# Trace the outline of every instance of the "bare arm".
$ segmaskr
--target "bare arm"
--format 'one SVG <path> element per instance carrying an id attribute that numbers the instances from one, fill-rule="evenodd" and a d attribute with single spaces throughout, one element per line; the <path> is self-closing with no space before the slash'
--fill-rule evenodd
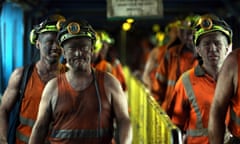
<path id="1" fill-rule="evenodd" d="M 19 91 L 19 86 L 21 79 L 23 71 L 23 68 L 19 68 L 21 69 L 17 69 L 12 73 L 8 83 L 8 85 L 3 95 L 0 106 L 0 143 L 2 144 L 7 143 L 7 139 L 8 123 L 9 114 L 11 110 L 15 104 L 16 103 Z"/>
<path id="2" fill-rule="evenodd" d="M 237 83 L 238 78 L 237 77 L 238 70 L 237 57 L 235 53 L 231 53 L 227 58 L 224 63 L 219 75 L 216 88 L 213 102 L 211 107 L 208 127 L 210 142 L 213 144 L 218 144 L 223 143 L 224 139 L 225 127 L 225 120 L 228 107 L 231 97 L 235 95 Z"/>
<path id="3" fill-rule="evenodd" d="M 56 87 L 57 85 L 56 79 L 54 77 L 54 79 L 49 81 L 45 87 L 43 91 L 43 92 L 39 108 L 37 119 L 33 127 L 33 129 L 30 137 L 29 144 L 43 144 L 45 140 L 47 137 L 48 132 L 51 121 L 53 109 L 52 102 L 53 104 L 53 97 L 56 97 L 57 95 L 57 91 L 58 91 Z"/>
<path id="4" fill-rule="evenodd" d="M 105 78 L 104 82 L 105 86 L 105 90 L 108 96 L 111 97 L 111 102 L 113 106 L 115 115 L 116 115 L 117 127 L 119 128 L 120 132 L 120 144 L 131 144 L 132 142 L 132 130 L 131 123 L 128 112 L 128 104 L 126 95 L 124 93 L 118 80 L 107 74 L 105 74 Z"/>
<path id="5" fill-rule="evenodd" d="M 142 79 L 144 83 L 145 84 L 146 84 L 149 89 L 151 86 L 150 72 L 152 71 L 157 64 L 158 63 L 157 59 L 157 55 L 159 48 L 157 48 L 159 47 L 155 48 L 150 52 L 149 57 L 146 63 L 143 74 Z"/>

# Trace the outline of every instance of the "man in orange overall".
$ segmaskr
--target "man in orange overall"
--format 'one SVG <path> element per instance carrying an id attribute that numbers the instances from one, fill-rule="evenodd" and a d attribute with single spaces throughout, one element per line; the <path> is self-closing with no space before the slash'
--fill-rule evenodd
<path id="1" fill-rule="evenodd" d="M 195 21 L 198 17 L 198 15 L 194 16 L 189 16 L 182 20 L 179 29 L 179 37 L 181 41 L 181 43 L 172 47 L 167 49 L 164 55 L 164 59 L 163 60 L 159 65 L 157 69 L 156 75 L 156 79 L 155 80 L 157 81 L 155 86 L 154 91 L 158 92 L 159 98 L 159 103 L 165 111 L 166 110 L 167 110 L 171 101 L 171 96 L 176 82 L 182 73 L 188 70 L 194 66 L 197 65 L 197 59 L 195 50 L 192 39 L 193 35 L 192 25 L 196 22 Z"/>
<path id="2" fill-rule="evenodd" d="M 96 69 L 103 70 L 107 70 L 100 66 L 105 64 L 103 63 L 107 63 L 111 64 L 112 68 L 111 73 L 118 79 L 121 84 L 124 91 L 128 90 L 127 89 L 125 77 L 123 72 L 123 68 L 121 63 L 120 61 L 113 52 L 114 46 L 113 48 L 114 40 L 106 31 L 102 30 L 101 31 L 97 31 L 97 34 L 99 38 L 99 42 L 97 37 L 97 44 L 96 42 L 94 54 L 95 56 L 93 64 L 94 65 Z"/>
<path id="3" fill-rule="evenodd" d="M 167 43 L 163 45 L 153 48 L 150 53 L 143 72 L 142 79 L 143 82 L 150 91 L 153 97 L 158 101 L 159 99 L 158 93 L 153 90 L 158 89 L 153 85 L 157 85 L 153 83 L 157 82 L 154 80 L 155 78 L 156 71 L 158 66 L 162 61 L 164 58 L 165 50 L 174 46 L 175 45 L 180 44 L 180 41 L 177 34 L 178 32 L 178 26 L 180 22 L 181 21 L 176 21 L 169 23 L 166 27 L 166 34 L 169 39 Z"/>
<path id="4" fill-rule="evenodd" d="M 63 48 L 64 58 L 66 59 L 69 69 L 66 73 L 62 74 L 48 82 L 43 92 L 42 100 L 41 101 L 38 116 L 31 135 L 29 144 L 42 144 L 48 133 L 50 124 L 52 124 L 52 128 L 50 138 L 50 143 L 66 144 L 107 144 L 111 143 L 113 136 L 113 123 L 115 118 L 120 131 L 119 136 L 121 144 L 132 144 L 132 131 L 131 124 L 128 112 L 128 105 L 127 98 L 122 89 L 119 81 L 107 72 L 94 69 L 91 64 L 91 60 L 96 39 L 94 30 L 87 21 L 79 19 L 71 18 L 66 21 L 62 26 L 58 36 L 59 43 Z"/>
<path id="5" fill-rule="evenodd" d="M 218 74 L 223 63 L 228 53 L 231 48 L 232 38 L 232 31 L 229 25 L 223 20 L 219 18 L 214 15 L 206 14 L 201 17 L 194 28 L 195 29 L 194 40 L 197 52 L 201 58 L 199 64 L 195 67 L 182 74 L 176 84 L 174 89 L 172 102 L 171 109 L 171 121 L 175 124 L 181 129 L 184 134 L 184 143 L 189 144 L 194 144 L 198 143 L 205 144 L 209 144 L 208 129 L 207 131 L 210 108 L 212 103 L 217 80 Z"/>
<path id="6" fill-rule="evenodd" d="M 124 75 L 122 66 L 119 60 L 115 57 L 111 57 L 111 59 L 107 59 L 108 54 L 109 56 L 109 52 L 110 46 L 114 43 L 114 39 L 110 37 L 110 36 L 107 32 L 103 30 L 100 30 L 96 32 L 96 43 L 95 43 L 92 66 L 93 66 L 98 70 L 105 71 L 110 73 L 114 75 L 119 81 L 124 91 L 128 90 L 127 89 L 127 87 Z M 117 138 L 117 137 L 114 138 L 112 144 L 117 143 L 115 142 Z M 115 133 L 117 133 L 117 129 L 115 124 Z"/>
<path id="7" fill-rule="evenodd" d="M 94 51 L 92 59 L 92 64 L 96 69 L 109 72 L 113 74 L 115 73 L 115 71 L 112 66 L 111 63 L 106 60 L 106 56 L 109 48 L 108 43 L 110 41 L 111 41 L 109 37 L 105 38 L 106 37 L 103 33 L 102 31 L 98 31 L 100 32 L 96 32 L 96 42 Z"/>
<path id="8" fill-rule="evenodd" d="M 56 38 L 58 30 L 57 27 L 60 23 L 65 18 L 59 15 L 53 15 L 48 18 L 40 24 L 35 26 L 33 30 L 31 31 L 30 42 L 36 46 L 36 48 L 40 50 L 40 60 L 34 63 L 33 70 L 26 84 L 26 87 L 24 92 L 24 96 L 20 106 L 19 123 L 16 130 L 16 140 L 15 144 L 28 144 L 29 139 L 32 129 L 32 127 L 35 122 L 38 112 L 38 108 L 40 101 L 43 89 L 48 81 L 66 70 L 65 66 L 60 64 L 60 58 L 62 51 L 60 47 Z M 19 91 L 23 74 L 23 67 L 15 69 L 11 76 L 7 87 L 3 95 L 2 100 L 0 107 L 0 144 L 7 144 L 7 132 L 9 127 L 8 122 L 8 118 L 11 111 L 14 107 L 18 100 L 19 95 Z"/>

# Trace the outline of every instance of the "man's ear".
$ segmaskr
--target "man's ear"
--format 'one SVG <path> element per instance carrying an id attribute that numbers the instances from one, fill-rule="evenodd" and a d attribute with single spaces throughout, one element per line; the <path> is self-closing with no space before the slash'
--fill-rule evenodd
<path id="1" fill-rule="evenodd" d="M 199 56 L 201 56 L 200 50 L 199 46 L 195 46 L 196 51 Z"/>
<path id="2" fill-rule="evenodd" d="M 94 46 L 91 46 L 91 51 L 93 54 L 94 48 Z"/>
<path id="3" fill-rule="evenodd" d="M 40 49 L 40 46 L 41 44 L 39 40 L 36 40 L 36 44 L 35 45 L 37 49 Z"/>
<path id="4" fill-rule="evenodd" d="M 66 53 L 63 47 L 61 47 L 62 55 L 66 60 Z"/>
<path id="5" fill-rule="evenodd" d="M 94 46 L 92 46 L 91 49 L 91 56 L 93 56 L 94 52 Z"/>
<path id="6" fill-rule="evenodd" d="M 230 43 L 227 48 L 227 53 L 228 55 L 231 51 L 232 53 L 232 43 Z"/>

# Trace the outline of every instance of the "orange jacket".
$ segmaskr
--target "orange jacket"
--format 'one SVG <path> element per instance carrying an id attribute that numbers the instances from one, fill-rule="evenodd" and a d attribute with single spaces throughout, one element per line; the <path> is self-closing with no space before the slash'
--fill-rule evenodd
<path id="1" fill-rule="evenodd" d="M 176 48 L 178 48 L 174 46 L 181 44 L 179 43 L 181 43 L 179 39 L 175 39 L 174 41 L 170 41 L 170 42 L 164 45 L 157 47 L 157 52 L 154 48 L 151 52 L 151 58 L 149 58 L 151 62 L 146 64 L 150 64 L 150 68 L 152 68 L 153 69 L 149 72 L 150 71 L 146 69 L 145 71 L 147 72 L 144 76 L 144 80 L 145 78 L 146 80 L 145 76 L 149 76 L 150 81 L 147 83 L 149 83 L 148 86 L 150 86 L 151 93 L 156 100 L 159 101 L 160 101 L 159 90 L 160 89 L 159 86 L 158 82 L 156 78 L 156 75 L 158 67 L 167 57 L 167 53 L 169 49 Z M 155 65 L 151 66 L 153 62 L 154 64 Z M 145 67 L 148 68 L 148 67 L 149 66 Z"/>
<path id="2" fill-rule="evenodd" d="M 112 74 L 115 74 L 115 71 L 112 66 L 111 63 L 110 63 L 104 59 L 101 59 L 98 63 L 94 63 L 93 66 L 94 67 L 98 70 L 108 72 Z"/>
<path id="3" fill-rule="evenodd" d="M 118 79 L 121 84 L 124 91 L 128 89 L 127 88 L 125 78 L 123 72 L 122 66 L 120 62 L 114 63 L 114 65 L 113 65 L 109 62 L 104 59 L 101 59 L 99 62 L 92 65 L 94 67 L 98 70 L 108 72 L 110 73 Z"/>
<path id="4" fill-rule="evenodd" d="M 230 103 L 231 103 L 230 112 L 230 121 L 228 127 L 230 132 L 235 136 L 239 138 L 240 136 L 240 107 L 239 103 L 240 99 L 240 88 L 237 89 L 237 95 L 231 98 Z M 239 50 L 238 57 L 238 87 L 240 86 L 240 52 Z"/>
<path id="5" fill-rule="evenodd" d="M 199 66 L 191 69 L 183 74 L 178 80 L 173 93 L 173 99 L 171 107 L 172 111 L 171 118 L 173 123 L 180 127 L 180 129 L 186 132 L 187 138 L 187 144 L 194 144 L 198 143 L 205 144 L 209 144 L 208 134 L 207 130 L 209 117 L 210 107 L 213 100 L 214 93 L 216 85 L 216 83 L 214 79 L 204 72 L 204 70 Z"/>
<path id="6" fill-rule="evenodd" d="M 165 52 L 167 48 L 167 47 L 168 46 L 164 45 L 159 47 L 158 48 L 157 54 L 153 55 L 155 56 L 153 59 L 153 61 L 156 61 L 152 69 L 149 73 L 149 77 L 151 86 L 150 87 L 151 93 L 156 100 L 158 101 L 159 99 L 158 93 L 154 90 L 158 88 L 154 87 L 157 86 L 156 82 L 155 78 L 156 80 L 156 74 L 158 65 L 162 62 Z"/>
<path id="7" fill-rule="evenodd" d="M 154 91 L 157 91 L 159 96 L 159 101 L 161 105 L 164 110 L 168 109 L 169 105 L 169 103 L 171 100 L 171 96 L 173 92 L 176 81 L 177 81 L 181 74 L 198 64 L 198 62 L 196 58 L 194 53 L 189 51 L 183 51 L 184 49 L 184 45 L 180 44 L 181 45 L 177 45 L 172 48 L 168 49 L 165 53 L 163 61 L 160 63 L 157 69 L 156 76 L 156 82 L 154 87 Z"/>

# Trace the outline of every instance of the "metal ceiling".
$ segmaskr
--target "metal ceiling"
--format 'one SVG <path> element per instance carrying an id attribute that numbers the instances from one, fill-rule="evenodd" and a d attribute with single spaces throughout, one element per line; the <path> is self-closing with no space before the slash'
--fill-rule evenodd
<path id="1" fill-rule="evenodd" d="M 115 20 L 115 21 L 107 19 L 106 14 L 106 10 L 107 4 L 106 0 L 7 0 L 10 1 L 14 1 L 22 4 L 28 12 L 37 16 L 42 16 L 46 14 L 57 12 L 61 13 L 67 17 L 72 16 L 78 16 L 88 20 L 91 24 L 98 28 L 102 28 L 111 29 L 119 28 L 123 20 Z M 162 0 L 163 4 L 164 12 L 163 18 L 159 18 L 149 19 L 146 18 L 137 20 L 136 22 L 136 26 L 141 27 L 148 27 L 155 23 L 157 23 L 164 26 L 167 23 L 177 17 L 181 16 L 185 16 L 191 13 L 199 14 L 208 13 L 213 13 L 222 16 L 226 18 L 234 17 L 236 19 L 240 22 L 240 18 L 238 18 L 240 7 L 240 0 Z"/>
<path id="2" fill-rule="evenodd" d="M 201 14 L 206 13 L 214 13 L 221 16 L 226 17 L 237 16 L 239 15 L 240 1 L 238 0 L 163 0 L 164 14 L 164 18 L 148 19 L 140 19 L 138 22 L 140 26 L 147 26 L 153 23 L 159 23 L 164 25 L 171 20 L 179 16 L 185 16 L 191 13 Z M 106 18 L 106 4 L 107 6 L 106 0 L 39 0 L 42 4 L 44 10 L 53 12 L 54 11 L 58 11 L 62 13 L 66 16 L 80 16 L 88 20 L 95 25 L 99 27 L 106 27 L 106 25 L 111 24 L 108 26 L 115 27 L 113 26 L 119 23 L 111 21 Z"/>

